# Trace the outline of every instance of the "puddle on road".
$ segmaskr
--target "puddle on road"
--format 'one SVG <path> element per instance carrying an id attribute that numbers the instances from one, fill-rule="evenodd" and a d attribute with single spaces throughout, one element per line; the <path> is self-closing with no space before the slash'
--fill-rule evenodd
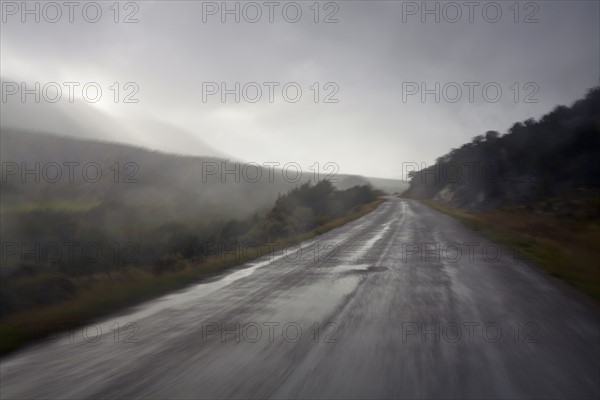
<path id="1" fill-rule="evenodd" d="M 378 267 L 372 266 L 364 270 L 352 270 L 347 272 L 347 273 L 364 274 L 372 273 L 381 272 L 388 270 L 388 268 L 386 267 Z"/>
<path id="2" fill-rule="evenodd" d="M 332 272 L 340 273 L 342 276 L 355 275 L 363 275 L 372 273 L 383 272 L 389 269 L 386 267 L 377 267 L 370 264 L 353 264 L 355 265 L 349 264 L 351 265 L 339 265 L 331 269 Z"/>
<path id="3" fill-rule="evenodd" d="M 324 267 L 323 270 L 326 273 L 336 273 L 341 274 L 354 273 L 358 273 L 381 272 L 389 269 L 386 267 L 377 267 L 370 264 L 362 263 L 360 264 L 343 264 L 329 265 Z"/>
<path id="4" fill-rule="evenodd" d="M 328 270 L 331 272 L 340 273 L 347 272 L 362 271 L 366 271 L 372 266 L 369 264 L 341 264 L 333 267 Z"/>
<path id="5" fill-rule="evenodd" d="M 300 291 L 294 291 L 284 298 L 278 299 L 269 305 L 270 310 L 278 310 L 272 317 L 290 321 L 306 319 L 308 316 L 311 321 L 316 322 L 330 314 L 336 309 L 341 302 L 357 288 L 361 278 L 357 276 L 340 276 L 332 281 L 326 281 L 313 284 Z"/>
<path id="6" fill-rule="evenodd" d="M 284 316 L 289 319 L 291 315 L 295 318 L 303 319 L 310 315 L 313 320 L 317 320 L 330 314 L 356 289 L 363 278 L 361 275 L 386 271 L 387 267 L 376 267 L 370 264 L 339 264 L 334 266 L 329 266 L 320 270 L 323 274 L 329 276 L 305 286 L 303 290 L 296 290 L 289 293 L 283 298 L 278 299 L 269 305 L 270 310 L 279 310 L 274 317 Z"/>

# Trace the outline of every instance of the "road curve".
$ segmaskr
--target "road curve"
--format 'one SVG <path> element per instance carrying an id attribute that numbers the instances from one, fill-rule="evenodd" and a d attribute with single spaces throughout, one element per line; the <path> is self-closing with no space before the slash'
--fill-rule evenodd
<path id="1" fill-rule="evenodd" d="M 345 398 L 598 398 L 600 394 L 600 325 L 596 312 L 578 302 L 559 284 L 451 218 L 412 201 L 391 198 L 374 212 L 317 238 L 292 251 L 249 264 L 218 279 L 160 298 L 87 328 L 88 340 L 78 331 L 29 347 L 2 360 L 0 368 L 1 398 Z M 94 337 L 101 327 L 102 335 L 97 342 Z M 117 338 L 115 322 L 122 328 Z"/>

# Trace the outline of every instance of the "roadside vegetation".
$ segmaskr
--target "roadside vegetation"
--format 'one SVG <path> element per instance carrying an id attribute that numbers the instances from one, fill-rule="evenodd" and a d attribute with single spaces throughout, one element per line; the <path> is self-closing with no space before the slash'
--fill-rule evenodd
<path id="1" fill-rule="evenodd" d="M 527 205 L 504 207 L 483 211 L 470 211 L 451 207 L 429 200 L 423 200 L 424 203 L 437 210 L 457 218 L 466 225 L 497 243 L 503 244 L 514 250 L 521 260 L 532 263 L 542 268 L 551 275 L 561 279 L 583 291 L 600 303 L 600 193 L 588 193 L 559 198 L 554 198 Z"/>

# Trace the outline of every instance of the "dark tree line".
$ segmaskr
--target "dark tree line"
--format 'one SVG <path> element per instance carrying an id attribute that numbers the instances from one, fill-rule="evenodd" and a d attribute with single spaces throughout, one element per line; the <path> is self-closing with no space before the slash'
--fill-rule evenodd
<path id="1" fill-rule="evenodd" d="M 487 208 L 502 205 L 534 202 L 550 197 L 563 195 L 571 191 L 597 190 L 600 185 L 600 89 L 594 87 L 586 96 L 569 107 L 559 106 L 536 121 L 532 119 L 515 123 L 504 136 L 493 130 L 475 137 L 471 141 L 437 159 L 435 164 L 425 169 L 410 174 L 410 187 L 406 194 L 415 198 L 432 199 L 465 208 Z"/>

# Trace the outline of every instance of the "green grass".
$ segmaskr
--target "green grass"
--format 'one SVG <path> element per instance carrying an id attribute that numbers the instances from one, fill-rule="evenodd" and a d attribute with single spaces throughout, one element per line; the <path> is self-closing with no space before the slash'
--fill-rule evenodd
<path id="1" fill-rule="evenodd" d="M 242 253 L 224 260 L 219 256 L 207 259 L 204 263 L 196 265 L 190 262 L 183 270 L 156 275 L 138 268 L 130 268 L 110 279 L 97 277 L 93 282 L 88 278 L 80 278 L 76 283 L 78 287 L 77 296 L 73 299 L 13 314 L 0 321 L 0 354 L 4 355 L 34 341 L 41 339 L 61 330 L 66 326 L 73 327 L 82 326 L 91 321 L 127 307 L 132 306 L 215 276 L 233 267 L 238 266 L 257 258 L 255 254 Z M 373 202 L 362 206 L 347 215 L 330 221 L 302 235 L 286 238 L 275 246 L 271 243 L 264 246 L 257 252 L 258 256 L 281 250 L 287 245 L 306 240 L 336 228 L 361 217 L 376 209 L 385 199 L 378 199 Z M 36 326 L 34 330 L 23 328 Z"/>
<path id="2" fill-rule="evenodd" d="M 576 199 L 578 207 L 574 215 L 564 210 L 571 208 L 573 200 L 553 200 L 551 208 L 543 203 L 534 205 L 499 209 L 476 213 L 441 205 L 435 202 L 426 200 L 421 201 L 430 207 L 456 218 L 472 229 L 493 241 L 503 244 L 512 249 L 524 259 L 542 268 L 550 274 L 563 280 L 591 296 L 600 304 L 600 218 L 598 218 L 598 198 Z"/>

